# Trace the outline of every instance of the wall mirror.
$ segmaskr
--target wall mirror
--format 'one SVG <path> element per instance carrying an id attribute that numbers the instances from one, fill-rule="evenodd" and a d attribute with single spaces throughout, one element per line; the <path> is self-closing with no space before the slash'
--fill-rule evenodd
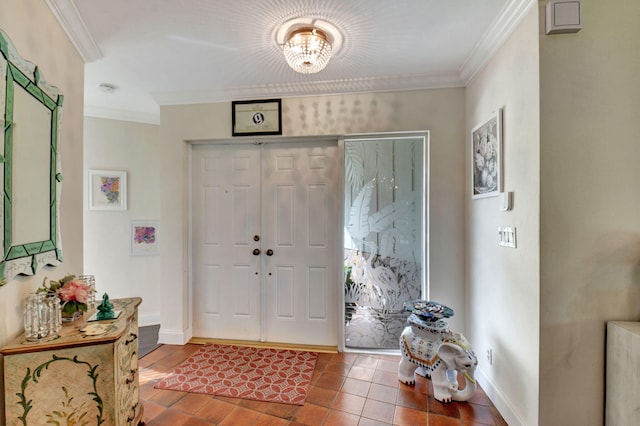
<path id="1" fill-rule="evenodd" d="M 60 243 L 59 204 L 62 177 L 58 145 L 62 113 L 63 96 L 57 88 L 47 84 L 38 67 L 20 56 L 6 34 L 0 29 L 0 121 L 3 131 L 3 140 L 0 144 L 0 181 L 5 193 L 0 210 L 0 235 L 2 239 L 2 258 L 0 262 L 0 286 L 19 274 L 32 275 L 45 265 L 57 266 L 62 260 L 62 252 Z"/>

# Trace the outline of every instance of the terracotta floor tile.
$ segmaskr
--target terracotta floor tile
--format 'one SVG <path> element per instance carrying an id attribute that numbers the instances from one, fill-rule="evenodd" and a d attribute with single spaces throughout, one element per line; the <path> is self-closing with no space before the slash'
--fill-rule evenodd
<path id="1" fill-rule="evenodd" d="M 383 385 L 376 383 L 372 383 L 368 394 L 366 398 L 373 399 L 379 401 L 395 404 L 397 399 L 398 389 L 394 387 Z"/>
<path id="2" fill-rule="evenodd" d="M 321 356 L 327 354 L 319 354 L 317 360 L 316 358 L 315 370 L 318 371 L 323 371 L 326 367 L 326 366 L 332 362 L 332 356 Z"/>
<path id="3" fill-rule="evenodd" d="M 189 393 L 173 404 L 171 408 L 192 415 L 194 415 L 200 410 L 207 404 L 213 400 L 213 397 L 208 395 L 193 393 Z"/>
<path id="4" fill-rule="evenodd" d="M 229 414 L 225 416 L 221 422 L 217 422 L 218 425 L 231 426 L 246 425 L 250 425 L 254 424 L 261 415 L 261 413 L 245 408 L 238 406 L 236 406 Z"/>
<path id="5" fill-rule="evenodd" d="M 334 357 L 338 355 L 339 354 L 333 353 L 319 353 L 316 362 L 316 367 L 320 364 L 331 362 L 334 360 Z"/>
<path id="6" fill-rule="evenodd" d="M 489 406 L 475 404 L 469 403 L 459 403 L 460 417 L 463 422 L 475 421 L 475 422 L 487 425 L 493 425 L 494 423 L 493 415 Z"/>
<path id="7" fill-rule="evenodd" d="M 209 422 L 203 419 L 192 417 L 191 417 L 187 423 L 186 422 L 184 426 L 216 426 L 216 424 L 214 423 Z M 173 426 L 175 425 L 170 425 Z"/>
<path id="8" fill-rule="evenodd" d="M 318 370 L 314 370 L 310 383 L 311 385 L 315 385 L 315 384 L 319 379 L 322 375 L 324 373 Z"/>
<path id="9" fill-rule="evenodd" d="M 400 389 L 427 395 L 428 394 L 433 395 L 432 388 L 428 385 L 432 384 L 430 380 L 422 379 L 424 380 L 416 380 L 415 385 L 407 385 L 399 381 L 398 382 L 398 388 Z M 431 389 L 431 392 L 428 390 Z"/>
<path id="10" fill-rule="evenodd" d="M 337 410 L 348 413 L 352 414 L 361 415 L 366 399 L 365 397 L 355 395 L 344 392 L 339 392 L 334 401 L 331 407 L 333 410 Z"/>
<path id="11" fill-rule="evenodd" d="M 151 383 L 152 386 L 163 379 L 169 372 L 170 372 L 168 368 L 167 371 L 163 370 L 158 370 L 152 365 L 148 367 L 139 366 L 139 382 L 140 386 Z"/>
<path id="12" fill-rule="evenodd" d="M 139 364 L 142 365 L 149 365 L 156 362 L 170 354 L 175 352 L 175 347 L 171 345 L 162 345 L 156 350 L 148 354 L 141 358 Z"/>
<path id="13" fill-rule="evenodd" d="M 276 403 L 268 403 L 268 404 L 264 412 L 266 414 L 288 420 L 292 420 L 296 414 L 299 410 L 301 406 L 288 404 Z"/>
<path id="14" fill-rule="evenodd" d="M 357 379 L 347 378 L 343 384 L 341 391 L 360 396 L 366 396 L 370 388 L 371 383 L 367 381 L 359 380 Z"/>
<path id="15" fill-rule="evenodd" d="M 333 374 L 325 372 L 321 376 L 314 384 L 316 386 L 327 389 L 336 390 L 340 390 L 345 379 L 344 375 Z"/>
<path id="16" fill-rule="evenodd" d="M 365 355 L 359 355 L 355 360 L 353 364 L 354 366 L 358 366 L 363 367 L 376 369 L 379 361 L 377 357 Z"/>
<path id="17" fill-rule="evenodd" d="M 428 412 L 455 418 L 460 418 L 460 413 L 459 406 L 463 404 L 456 402 L 444 403 L 437 400 L 432 396 L 428 396 L 427 407 Z"/>
<path id="18" fill-rule="evenodd" d="M 391 423 L 393 420 L 395 409 L 395 405 L 375 400 L 367 399 L 363 408 L 363 411 L 361 416 L 367 418 L 384 422 Z"/>
<path id="19" fill-rule="evenodd" d="M 186 392 L 176 391 L 162 391 L 160 392 L 156 392 L 148 399 L 162 406 L 169 407 L 179 400 L 187 394 Z"/>
<path id="20" fill-rule="evenodd" d="M 417 393 L 405 390 L 406 389 L 399 389 L 396 404 L 403 407 L 415 409 L 427 412 L 427 395 Z"/>
<path id="21" fill-rule="evenodd" d="M 472 397 L 466 402 L 482 405 L 491 406 L 492 404 L 491 402 L 483 390 L 478 386 Z"/>
<path id="22" fill-rule="evenodd" d="M 193 418 L 189 415 L 178 411 L 167 409 L 169 410 L 165 410 L 149 422 L 150 425 L 163 425 L 180 426 L 189 425 L 189 423 Z"/>
<path id="23" fill-rule="evenodd" d="M 201 408 L 201 410 L 196 413 L 197 416 L 214 423 L 220 423 L 236 406 L 216 399 L 212 399 L 208 404 Z"/>
<path id="24" fill-rule="evenodd" d="M 353 364 L 358 355 L 357 353 L 345 352 L 340 352 L 342 353 L 335 354 L 333 358 L 334 362 L 344 362 L 349 364 Z"/>
<path id="25" fill-rule="evenodd" d="M 462 423 L 458 419 L 431 413 L 428 413 L 427 425 L 432 426 L 461 426 Z"/>
<path id="26" fill-rule="evenodd" d="M 142 406 L 143 404 L 143 417 L 146 422 L 156 417 L 166 409 L 162 406 L 150 401 L 143 401 Z"/>
<path id="27" fill-rule="evenodd" d="M 399 360 L 393 360 L 381 359 L 378 363 L 377 369 L 380 370 L 386 371 L 388 372 L 397 373 L 398 369 Z"/>
<path id="28" fill-rule="evenodd" d="M 298 411 L 294 420 L 300 423 L 307 425 L 321 425 L 328 413 L 328 408 L 308 403 L 303 406 Z"/>
<path id="29" fill-rule="evenodd" d="M 427 426 L 427 412 L 403 407 L 396 407 L 393 423 L 395 425 L 423 425 Z"/>
<path id="30" fill-rule="evenodd" d="M 390 372 L 382 370 L 376 370 L 371 380 L 372 382 L 384 385 L 396 387 L 397 388 L 401 383 L 398 379 L 397 372 Z"/>
<path id="31" fill-rule="evenodd" d="M 219 396 L 215 396 L 215 399 L 220 401 L 228 403 L 228 404 L 237 405 L 242 401 L 246 401 L 246 400 L 239 398 L 235 398 L 224 396 L 223 396 L 217 395 Z"/>
<path id="32" fill-rule="evenodd" d="M 326 426 L 357 426 L 360 419 L 361 418 L 357 415 L 347 413 L 338 411 L 330 411 L 323 425 Z"/>
<path id="33" fill-rule="evenodd" d="M 256 421 L 254 426 L 286 426 L 290 424 L 289 421 L 282 418 L 277 417 L 266 414 L 261 414 Z"/>
<path id="34" fill-rule="evenodd" d="M 352 366 L 351 364 L 343 362 L 332 362 L 327 365 L 323 370 L 325 373 L 329 373 L 338 374 L 343 376 L 347 376 L 348 373 Z"/>
<path id="35" fill-rule="evenodd" d="M 365 418 L 361 417 L 358 426 L 390 426 L 393 424 L 389 423 L 383 422 L 377 420 Z"/>
<path id="36" fill-rule="evenodd" d="M 330 407 L 332 404 L 338 392 L 334 390 L 326 389 L 319 387 L 315 386 L 311 386 L 308 393 L 307 397 L 306 402 L 309 403 L 325 407 Z"/>
<path id="37" fill-rule="evenodd" d="M 353 366 L 348 373 L 348 377 L 366 381 L 372 381 L 374 375 L 376 371 L 375 369 L 357 366 Z"/>
<path id="38" fill-rule="evenodd" d="M 236 405 L 241 407 L 246 408 L 262 413 L 266 412 L 265 411 L 272 403 L 261 401 L 237 398 L 238 400 Z M 230 399 L 232 398 L 227 398 Z"/>
<path id="39" fill-rule="evenodd" d="M 153 395 L 164 392 L 165 391 L 158 390 L 154 388 L 155 383 L 149 383 L 141 384 L 139 388 L 139 392 L 141 400 L 147 400 L 152 399 Z"/>

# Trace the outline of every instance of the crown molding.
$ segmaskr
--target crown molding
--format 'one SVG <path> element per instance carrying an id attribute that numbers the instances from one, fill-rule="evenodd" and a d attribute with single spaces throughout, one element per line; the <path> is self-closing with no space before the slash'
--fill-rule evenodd
<path id="1" fill-rule="evenodd" d="M 368 92 L 384 92 L 459 87 L 463 86 L 462 80 L 455 75 L 414 75 L 412 76 L 393 76 L 369 78 L 351 79 L 285 84 L 277 84 L 253 86 L 221 88 L 184 92 L 158 92 L 150 94 L 159 105 L 174 105 L 221 102 L 236 100 L 256 99 L 272 97 L 296 97 Z"/>
<path id="2" fill-rule="evenodd" d="M 513 0 L 505 6 L 486 32 L 476 45 L 460 68 L 460 76 L 465 86 L 469 85 L 476 75 L 492 57 L 517 27 L 532 8 L 538 4 L 538 0 Z"/>
<path id="3" fill-rule="evenodd" d="M 93 39 L 79 13 L 73 0 L 44 0 L 50 9 L 80 55 L 85 63 L 92 62 L 103 57 L 102 53 Z"/>
<path id="4" fill-rule="evenodd" d="M 120 109 L 100 107 L 98 106 L 84 105 L 84 116 L 88 117 L 108 119 L 158 125 L 160 124 L 160 112 L 154 113 L 149 112 L 133 111 Z"/>

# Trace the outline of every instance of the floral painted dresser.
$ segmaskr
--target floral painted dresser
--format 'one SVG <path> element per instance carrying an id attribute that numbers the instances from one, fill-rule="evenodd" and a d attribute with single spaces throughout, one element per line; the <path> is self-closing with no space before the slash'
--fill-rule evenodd
<path id="1" fill-rule="evenodd" d="M 120 312 L 116 319 L 89 323 L 86 328 L 74 323 L 68 323 L 63 326 L 59 337 L 48 342 L 29 342 L 22 336 L 0 350 L 4 357 L 4 382 L 6 425 L 27 425 L 62 424 L 115 426 L 138 425 L 142 419 L 142 407 L 139 400 L 138 361 L 138 337 L 137 310 L 142 300 L 135 297 L 111 300 L 115 310 Z"/>

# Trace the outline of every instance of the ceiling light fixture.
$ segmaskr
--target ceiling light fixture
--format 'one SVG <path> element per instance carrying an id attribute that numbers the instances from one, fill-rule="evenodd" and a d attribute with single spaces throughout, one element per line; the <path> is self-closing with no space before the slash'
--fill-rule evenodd
<path id="1" fill-rule="evenodd" d="M 295 71 L 304 74 L 311 74 L 316 73 L 324 69 L 331 58 L 333 41 L 329 35 L 320 29 L 313 27 L 303 27 L 294 29 L 287 34 L 283 49 L 285 58 L 290 67 Z"/>

